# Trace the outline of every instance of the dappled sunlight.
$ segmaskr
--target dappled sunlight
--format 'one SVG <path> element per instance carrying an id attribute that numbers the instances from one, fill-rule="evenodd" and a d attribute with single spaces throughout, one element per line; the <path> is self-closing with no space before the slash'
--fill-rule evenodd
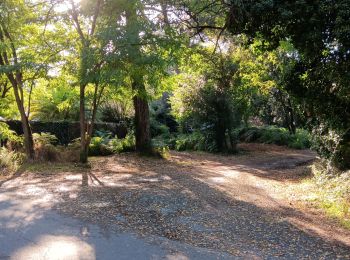
<path id="1" fill-rule="evenodd" d="M 75 237 L 67 236 L 61 236 L 43 235 L 35 240 L 34 243 L 19 249 L 14 253 L 11 259 L 44 259 L 57 260 L 61 259 L 78 260 L 82 259 L 87 260 L 92 260 L 96 259 L 95 250 L 92 246 L 85 242 Z"/>
<path id="2" fill-rule="evenodd" d="M 254 154 L 249 156 L 221 156 L 209 154 L 185 153 L 172 152 L 170 159 L 162 161 L 161 168 L 158 159 L 143 158 L 133 154 L 124 154 L 94 161 L 90 169 L 83 169 L 76 173 L 65 172 L 49 175 L 32 173 L 27 181 L 25 176 L 16 179 L 17 189 L 9 184 L 5 184 L 8 194 L 0 194 L 0 204 L 10 202 L 0 213 L 0 217 L 3 227 L 18 228 L 32 225 L 42 217 L 47 210 L 54 209 L 59 213 L 97 225 L 111 232 L 135 232 L 143 237 L 154 235 L 200 247 L 217 250 L 236 255 L 235 248 L 244 248 L 244 255 L 257 256 L 261 250 L 278 250 L 269 242 L 275 239 L 274 233 L 279 233 L 282 241 L 275 241 L 276 244 L 290 243 L 286 237 L 293 236 L 299 238 L 286 247 L 278 248 L 288 253 L 298 247 L 298 240 L 311 240 L 310 248 L 328 246 L 327 241 L 319 243 L 318 236 L 328 236 L 335 241 L 346 243 L 347 239 L 343 239 L 330 235 L 332 231 L 313 222 L 307 214 L 296 209 L 279 195 L 285 184 L 280 174 L 286 170 L 270 170 L 263 165 L 273 159 L 278 160 L 279 156 L 266 158 L 265 162 L 261 159 L 261 164 L 256 164 Z M 180 253 L 167 255 L 177 260 L 187 256 Z M 24 252 L 40 250 L 39 246 L 20 249 Z M 68 246 L 74 258 L 76 241 Z M 285 156 L 284 160 L 288 163 L 296 159 Z M 253 241 L 249 238 L 251 234 L 261 238 Z M 52 200 L 44 201 L 46 196 L 51 196 Z M 338 236 L 344 238 L 344 232 L 340 231 Z M 270 178 L 271 174 L 276 174 L 279 178 Z M 48 246 L 58 248 L 60 244 Z M 36 184 L 31 183 L 35 176 Z M 11 197 L 9 193 L 18 194 Z M 307 228 L 309 224 L 315 228 Z M 316 232 L 317 228 L 323 232 Z M 128 170 L 129 165 L 132 170 Z"/>

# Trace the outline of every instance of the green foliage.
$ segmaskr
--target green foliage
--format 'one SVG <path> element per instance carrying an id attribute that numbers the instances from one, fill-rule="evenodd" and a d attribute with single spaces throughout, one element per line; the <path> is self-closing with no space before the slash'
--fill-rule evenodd
<path id="1" fill-rule="evenodd" d="M 266 127 L 260 127 L 242 128 L 234 130 L 234 134 L 238 135 L 240 140 L 244 142 L 254 142 L 272 144 L 287 146 L 291 148 L 298 149 L 303 149 L 310 148 L 311 144 L 311 136 L 306 130 L 302 129 L 297 129 L 296 134 L 291 134 L 287 129 L 273 126 Z"/>
<path id="2" fill-rule="evenodd" d="M 66 76 L 62 76 L 49 81 L 45 80 L 38 82 L 37 86 L 34 90 L 32 96 L 33 101 L 30 115 L 32 120 L 36 120 L 47 121 L 48 117 L 52 121 L 77 121 L 79 118 L 79 96 L 78 89 L 70 85 L 69 82 L 72 82 L 72 78 Z"/>
<path id="3" fill-rule="evenodd" d="M 11 151 L 4 147 L 0 147 L 0 175 L 4 170 L 7 174 L 7 172 L 13 172 L 17 170 L 23 163 L 25 159 L 25 155 L 21 153 L 13 151 Z"/>
<path id="4" fill-rule="evenodd" d="M 264 39 L 265 45 L 270 49 L 277 47 L 281 40 L 289 39 L 295 50 L 288 55 L 295 58 L 290 70 L 285 73 L 283 80 L 285 89 L 297 99 L 298 103 L 303 105 L 304 109 L 311 121 L 310 127 L 319 133 L 319 139 L 323 151 L 321 155 L 328 154 L 334 164 L 341 169 L 350 169 L 350 144 L 349 146 L 350 136 L 349 132 L 350 126 L 350 118 L 349 109 L 350 105 L 349 90 L 350 40 L 349 42 L 350 29 L 348 22 L 350 15 L 350 1 L 339 1 L 335 2 L 323 0 L 317 2 L 309 1 L 281 1 L 277 2 L 268 0 L 256 1 L 250 0 L 248 1 L 233 1 L 228 14 L 229 22 L 228 26 L 230 31 L 235 34 L 245 33 L 252 39 L 258 35 Z M 327 133 L 334 133 L 340 136 L 339 146 L 328 145 Z M 321 144 L 324 138 L 326 143 Z"/>
<path id="5" fill-rule="evenodd" d="M 89 155 L 92 156 L 99 156 L 99 155 L 103 156 L 112 154 L 112 151 L 110 150 L 109 143 L 109 139 L 104 137 L 93 137 L 89 146 Z"/>
<path id="6" fill-rule="evenodd" d="M 15 142 L 22 143 L 23 141 L 21 137 L 17 136 L 15 132 L 9 129 L 9 127 L 6 123 L 0 122 L 0 141 L 7 141 L 7 140 Z"/>
<path id="7" fill-rule="evenodd" d="M 41 133 L 35 133 L 33 134 L 33 138 L 35 143 L 41 145 L 53 145 L 58 143 L 58 140 L 56 136 L 50 133 L 46 133 L 45 132 Z"/>
<path id="8" fill-rule="evenodd" d="M 310 192 L 315 196 L 310 196 L 313 202 L 316 202 L 318 206 L 322 208 L 326 211 L 328 215 L 339 220 L 345 227 L 350 228 L 350 171 L 344 172 L 330 173 L 326 162 L 317 162 L 312 166 L 313 178 L 307 182 L 311 185 Z"/>
<path id="9" fill-rule="evenodd" d="M 224 152 L 235 151 L 235 140 L 230 134 L 233 129 L 241 124 L 244 111 L 247 105 L 245 94 L 245 86 L 242 85 L 239 69 L 239 62 L 229 54 L 211 54 L 209 49 L 200 49 L 189 57 L 192 60 L 186 61 L 183 70 L 185 71 L 179 81 L 180 85 L 171 100 L 175 115 L 179 120 L 182 126 L 182 132 L 188 132 L 194 130 L 205 132 L 206 138 L 212 138 L 207 142 L 214 142 L 217 151 Z"/>
<path id="10" fill-rule="evenodd" d="M 209 138 L 200 132 L 195 132 L 191 134 L 181 134 L 176 137 L 175 142 L 175 147 L 174 145 L 175 150 L 180 151 L 192 150 L 195 151 L 206 151 L 213 152 L 217 151 L 216 143 L 214 142 L 212 138 Z"/>
<path id="11" fill-rule="evenodd" d="M 123 139 L 121 139 L 115 138 L 109 141 L 108 145 L 108 149 L 114 153 L 118 153 L 135 151 L 135 147 L 136 143 L 134 135 L 131 133 L 130 133 Z"/>

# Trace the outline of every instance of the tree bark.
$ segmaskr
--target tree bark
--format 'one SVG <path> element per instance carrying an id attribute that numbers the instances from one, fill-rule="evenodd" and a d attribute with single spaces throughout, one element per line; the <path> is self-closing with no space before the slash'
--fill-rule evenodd
<path id="1" fill-rule="evenodd" d="M 87 163 L 88 159 L 88 149 L 86 137 L 86 128 L 85 109 L 85 85 L 80 85 L 80 135 L 81 139 L 80 156 L 80 162 L 83 163 Z"/>
<path id="2" fill-rule="evenodd" d="M 150 127 L 150 123 L 149 108 L 147 98 L 139 94 L 134 96 L 133 100 L 135 112 L 135 120 L 134 118 L 135 126 L 136 148 L 137 151 L 141 153 L 149 153 L 151 150 L 151 142 Z M 135 82 L 133 84 L 133 88 L 139 92 L 141 90 L 145 90 L 143 83 L 139 84 Z"/>
<path id="3" fill-rule="evenodd" d="M 23 105 L 23 101 L 22 101 L 18 92 L 18 86 L 13 85 L 13 88 L 16 102 L 18 109 L 20 113 L 22 126 L 24 135 L 24 143 L 26 154 L 29 159 L 34 159 L 35 155 L 34 148 L 34 144 L 33 139 L 32 132 L 30 127 L 28 118 L 25 112 L 25 109 Z"/>
<path id="4" fill-rule="evenodd" d="M 29 123 L 28 117 L 25 112 L 24 104 L 23 87 L 23 80 L 22 73 L 19 69 L 14 72 L 7 72 L 6 75 L 12 86 L 14 93 L 17 106 L 20 113 L 22 126 L 24 135 L 24 143 L 26 154 L 29 159 L 34 159 L 35 155 L 34 150 L 34 143 L 31 129 Z M 10 48 L 13 60 L 11 65 L 11 60 L 8 55 L 7 51 L 3 51 L 0 55 L 0 65 L 4 66 L 15 65 L 19 64 L 17 55 L 17 51 L 15 45 L 11 36 L 6 27 L 2 24 L 0 24 L 0 42 L 5 43 L 5 36 L 10 43 Z"/>
<path id="5" fill-rule="evenodd" d="M 134 118 L 135 126 L 136 151 L 141 153 L 145 153 L 147 154 L 151 153 L 151 145 L 150 124 L 149 105 L 148 107 L 147 93 L 145 87 L 143 75 L 139 73 L 143 68 L 134 68 L 135 71 L 131 72 L 132 88 L 135 92 L 133 100 L 135 112 L 135 120 Z M 128 33 L 134 37 L 130 37 L 136 42 L 131 42 L 135 45 L 131 48 L 130 59 L 131 64 L 135 64 L 137 59 L 142 56 L 142 53 L 139 45 L 140 41 L 139 36 L 139 31 L 134 29 L 137 28 L 134 23 L 137 23 L 138 18 L 137 13 L 136 6 L 134 2 L 132 2 L 126 11 L 126 20 L 128 29 Z"/>

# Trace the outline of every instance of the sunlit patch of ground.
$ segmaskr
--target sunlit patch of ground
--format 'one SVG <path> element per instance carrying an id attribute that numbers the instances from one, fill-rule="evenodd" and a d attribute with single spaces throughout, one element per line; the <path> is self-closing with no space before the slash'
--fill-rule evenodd
<path id="1" fill-rule="evenodd" d="M 11 214 L 17 214 L 18 223 L 32 222 L 41 217 L 40 212 L 48 208 L 55 210 L 59 213 L 119 232 L 131 231 L 145 237 L 154 235 L 182 242 L 191 245 L 226 252 L 232 255 L 254 258 L 278 257 L 293 258 L 324 258 L 349 257 L 350 239 L 350 232 L 329 221 L 321 214 L 296 204 L 290 188 L 308 175 L 305 167 L 315 158 L 315 154 L 309 151 L 298 151 L 271 145 L 251 144 L 242 146 L 244 152 L 239 155 L 228 156 L 189 152 L 171 152 L 171 156 L 166 160 L 138 156 L 134 153 L 101 158 L 93 158 L 91 169 L 60 165 L 34 166 L 21 176 L 3 184 L 6 190 L 3 196 L 4 200 L 12 195 L 17 197 L 16 203 L 9 207 L 6 218 L 11 226 Z M 21 199 L 28 202 L 28 207 L 20 208 Z"/>

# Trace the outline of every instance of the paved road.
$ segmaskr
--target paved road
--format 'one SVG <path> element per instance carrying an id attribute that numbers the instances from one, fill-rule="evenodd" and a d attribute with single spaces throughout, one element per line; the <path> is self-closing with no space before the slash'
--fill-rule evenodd
<path id="1" fill-rule="evenodd" d="M 138 157 L 134 155 L 123 155 L 95 160 L 92 170 L 72 169 L 62 166 L 51 166 L 26 173 L 2 184 L 0 188 L 0 259 L 165 259 L 350 259 L 350 246 L 345 242 L 347 233 L 338 232 L 343 241 L 329 236 L 320 222 L 317 228 L 323 232 L 317 233 L 307 218 L 300 212 L 284 204 L 273 187 L 278 186 L 281 178 L 292 178 L 294 168 L 311 160 L 314 155 L 308 152 L 286 151 L 268 151 L 236 157 L 229 157 L 189 153 L 173 153 L 171 159 L 164 161 Z M 297 219 L 305 228 L 292 221 Z"/>
<path id="2" fill-rule="evenodd" d="M 0 259 L 33 260 L 54 260 L 58 259 L 67 260 L 120 259 L 128 260 L 133 259 L 218 259 L 233 259 L 228 254 L 211 250 L 195 247 L 161 237 L 155 236 L 141 237 L 130 232 L 113 232 L 106 227 L 102 227 L 60 214 L 50 208 L 55 200 L 48 194 L 40 194 L 43 190 L 33 185 L 26 189 L 16 186 L 21 181 L 17 180 L 4 185 L 0 189 Z"/>

